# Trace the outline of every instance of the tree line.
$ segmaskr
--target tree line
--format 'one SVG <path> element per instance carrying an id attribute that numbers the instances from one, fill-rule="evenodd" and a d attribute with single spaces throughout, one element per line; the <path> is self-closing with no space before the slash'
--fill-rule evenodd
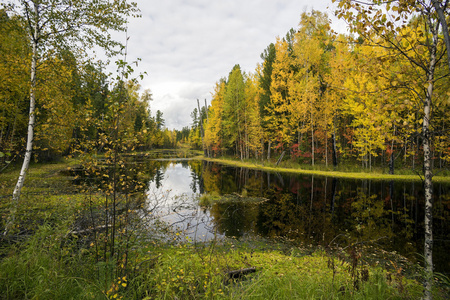
<path id="1" fill-rule="evenodd" d="M 330 22 L 326 14 L 314 10 L 303 14 L 297 30 L 292 29 L 283 37 L 270 44 L 261 55 L 262 62 L 253 73 L 244 73 L 239 65 L 235 65 L 227 77 L 222 78 L 216 83 L 211 104 L 203 121 L 204 132 L 202 145 L 207 155 L 214 156 L 228 154 L 244 159 L 252 158 L 268 159 L 280 156 L 283 152 L 293 160 L 313 165 L 319 163 L 336 166 L 341 162 L 359 161 L 363 167 L 388 166 L 393 174 L 395 164 L 414 168 L 421 165 L 423 155 L 422 136 L 424 113 L 422 108 L 429 79 L 425 70 L 430 59 L 429 51 L 434 35 L 425 19 L 414 15 L 396 34 L 396 38 L 408 55 L 399 55 L 399 48 L 392 47 L 382 36 L 373 33 L 369 36 L 336 34 L 330 27 Z M 448 165 L 450 153 L 448 129 L 450 125 L 448 70 L 446 62 L 446 48 L 440 33 L 436 45 L 435 75 L 433 95 L 434 101 L 431 112 L 432 151 L 436 167 L 443 168 Z M 411 64 L 412 59 L 418 64 Z"/>
<path id="2" fill-rule="evenodd" d="M 125 67 L 129 75 L 118 78 L 106 73 L 106 62 L 89 57 L 81 57 L 76 54 L 76 49 L 67 46 L 59 49 L 54 49 L 37 58 L 37 69 L 38 75 L 35 92 L 35 115 L 33 155 L 36 160 L 51 160 L 71 153 L 75 150 L 87 150 L 87 144 L 95 144 L 94 150 L 101 153 L 112 128 L 114 117 L 120 110 L 121 118 L 119 136 L 128 141 L 132 148 L 143 150 L 166 147 L 175 147 L 177 142 L 177 132 L 166 128 L 162 112 L 158 110 L 152 115 L 150 104 L 153 98 L 150 90 L 142 91 L 137 78 L 132 78 L 133 64 L 118 60 L 118 68 Z M 0 77 L 0 160 L 3 165 L 23 155 L 25 147 L 29 114 L 30 80 L 30 68 L 32 57 L 32 46 L 29 40 L 26 21 L 22 16 L 9 14 L 3 9 L 0 12 Z"/>

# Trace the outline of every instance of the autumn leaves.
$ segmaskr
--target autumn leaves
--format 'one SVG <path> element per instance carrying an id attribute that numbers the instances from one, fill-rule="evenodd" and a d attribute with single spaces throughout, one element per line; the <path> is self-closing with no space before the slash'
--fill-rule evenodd
<path id="1" fill-rule="evenodd" d="M 359 159 L 364 167 L 387 163 L 392 153 L 403 158 L 405 164 L 412 165 L 421 153 L 421 145 L 417 138 L 423 119 L 420 109 L 423 89 L 427 82 L 421 74 L 421 70 L 410 63 L 407 58 L 378 38 L 378 45 L 368 39 L 335 34 L 331 29 L 327 15 L 317 11 L 302 14 L 298 30 L 290 30 L 285 38 L 279 38 L 262 53 L 263 63 L 257 67 L 254 73 L 246 74 L 236 65 L 227 78 L 221 79 L 216 85 L 205 129 L 205 146 L 215 155 L 228 153 L 240 158 L 265 158 L 275 151 L 279 154 L 283 151 L 290 153 L 292 158 L 300 157 L 303 161 L 313 164 L 317 161 L 329 165 L 336 154 L 342 159 Z M 419 61 L 427 61 L 427 39 L 426 26 L 418 20 L 413 20 L 399 32 L 405 37 L 400 42 L 409 44 L 410 56 Z M 443 81 L 435 86 L 436 105 L 433 109 L 433 117 L 440 120 L 440 125 L 435 125 L 443 128 L 449 125 L 448 106 L 445 100 L 450 87 Z M 437 156 L 444 158 L 449 154 L 442 141 L 433 146 Z M 445 62 L 440 61 L 435 68 L 443 77 L 446 73 Z M 443 46 L 440 42 L 440 54 L 444 53 Z"/>

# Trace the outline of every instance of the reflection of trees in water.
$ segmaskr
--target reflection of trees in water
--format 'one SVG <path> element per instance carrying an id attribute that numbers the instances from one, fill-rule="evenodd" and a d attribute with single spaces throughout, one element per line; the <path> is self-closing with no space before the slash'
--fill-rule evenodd
<path id="1" fill-rule="evenodd" d="M 158 189 L 162 186 L 162 182 L 164 179 L 164 173 L 160 170 L 162 169 L 158 169 L 157 168 L 156 173 L 154 177 L 155 184 L 157 189 Z"/>
<path id="2" fill-rule="evenodd" d="M 300 242 L 327 245 L 333 240 L 343 246 L 353 242 L 377 241 L 376 244 L 386 250 L 395 250 L 411 258 L 422 252 L 424 235 L 423 228 L 423 188 L 420 182 L 395 182 L 339 179 L 331 178 L 279 174 L 219 165 L 211 162 L 191 161 L 182 161 L 182 166 L 189 167 L 191 179 L 190 188 L 195 193 L 203 193 L 225 195 L 237 193 L 243 196 L 265 198 L 269 200 L 259 204 L 242 201 L 231 201 L 215 204 L 210 209 L 218 232 L 226 235 L 240 237 L 251 231 L 267 237 L 284 236 Z M 447 265 L 450 271 L 447 252 L 450 245 L 450 185 L 436 184 L 435 189 L 434 223 L 436 263 L 437 267 Z M 148 171 L 141 170 L 149 178 L 156 181 L 156 177 L 163 178 L 165 170 L 170 162 L 166 161 L 155 161 L 146 166 Z"/>
<path id="3" fill-rule="evenodd" d="M 257 221 L 257 229 L 259 233 L 272 237 L 279 236 L 284 236 L 290 239 L 294 239 L 298 242 L 309 243 L 313 241 L 319 242 L 328 240 L 336 235 L 333 226 L 330 226 L 331 219 L 331 215 L 323 209 L 323 202 L 318 203 L 316 202 L 304 201 L 300 195 L 307 195 L 307 193 L 302 193 L 302 189 L 298 189 L 296 194 L 288 193 L 278 190 L 271 189 L 264 195 L 271 200 L 260 205 Z"/>
<path id="4" fill-rule="evenodd" d="M 203 180 L 201 180 L 203 171 L 202 162 L 202 161 L 193 160 L 188 162 L 191 171 L 190 175 L 192 179 L 190 186 L 191 189 L 193 193 L 200 193 L 200 194 L 204 193 L 204 187 Z"/>
<path id="5" fill-rule="evenodd" d="M 156 189 L 161 187 L 164 180 L 164 175 L 167 168 L 170 163 L 169 161 L 161 161 L 153 160 L 155 161 L 150 161 L 146 164 L 143 167 L 141 164 L 141 168 L 139 171 L 147 175 L 146 181 L 146 185 L 150 182 L 155 182 Z"/>
<path id="6" fill-rule="evenodd" d="M 255 219 L 257 211 L 257 204 L 248 202 L 238 201 L 228 201 L 224 202 L 219 202 L 212 205 L 210 212 L 213 217 L 218 232 L 229 237 L 240 237 L 253 231 L 254 224 L 253 221 Z"/>
<path id="7" fill-rule="evenodd" d="M 211 208 L 220 231 L 238 236 L 243 234 L 235 229 L 250 228 L 258 234 L 265 236 L 284 236 L 305 243 L 313 243 L 327 245 L 334 239 L 344 247 L 352 242 L 365 242 L 376 241 L 376 245 L 382 246 L 386 250 L 395 250 L 411 258 L 422 252 L 423 238 L 423 186 L 416 182 L 395 182 L 360 180 L 349 180 L 321 177 L 301 176 L 289 176 L 239 168 L 226 167 L 211 163 L 205 165 L 202 178 L 207 192 L 220 194 L 241 193 L 245 189 L 250 197 L 263 197 L 269 199 L 252 209 L 234 204 L 225 204 Z M 449 242 L 450 196 L 449 186 L 440 184 L 436 186 L 435 201 L 435 235 L 446 241 L 441 243 L 440 249 L 445 249 Z M 347 237 L 339 239 L 334 238 L 344 232 Z M 435 251 L 440 251 L 438 244 Z"/>

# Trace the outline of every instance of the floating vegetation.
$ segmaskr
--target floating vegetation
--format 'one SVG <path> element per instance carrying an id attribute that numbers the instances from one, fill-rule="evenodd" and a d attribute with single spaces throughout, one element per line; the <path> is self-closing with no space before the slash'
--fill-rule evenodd
<path id="1" fill-rule="evenodd" d="M 232 193 L 223 195 L 219 195 L 216 193 L 207 194 L 209 193 L 201 194 L 199 197 L 199 205 L 202 207 L 206 207 L 210 206 L 215 203 L 241 202 L 250 203 L 262 203 L 270 200 L 262 197 L 251 197 L 247 196 L 246 190 L 243 191 L 246 191 L 240 194 L 238 193 Z"/>

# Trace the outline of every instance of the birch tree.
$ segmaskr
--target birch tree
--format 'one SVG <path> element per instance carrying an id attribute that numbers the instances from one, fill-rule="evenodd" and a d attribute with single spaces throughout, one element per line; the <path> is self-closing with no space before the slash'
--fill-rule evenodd
<path id="1" fill-rule="evenodd" d="M 137 16 L 138 10 L 135 3 L 129 3 L 125 0 L 101 0 L 93 1 L 67 0 L 63 1 L 53 0 L 21 0 L 19 1 L 10 1 L 3 4 L 4 9 L 10 14 L 19 16 L 24 19 L 28 40 L 31 46 L 29 105 L 29 116 L 26 147 L 24 159 L 18 180 L 13 192 L 11 215 L 6 225 L 4 235 L 8 232 L 14 223 L 15 211 L 19 201 L 21 192 L 32 155 L 35 123 L 36 92 L 39 76 L 39 68 L 45 60 L 64 48 L 70 48 L 79 50 L 74 52 L 83 52 L 84 49 L 91 48 L 96 45 L 106 50 L 108 55 L 115 55 L 121 48 L 121 43 L 112 40 L 110 30 L 117 31 L 126 31 L 126 18 L 131 15 Z"/>
<path id="2" fill-rule="evenodd" d="M 349 23 L 351 30 L 370 42 L 375 46 L 388 47 L 406 59 L 415 70 L 421 74 L 421 81 L 416 83 L 422 87 L 417 96 L 421 99 L 420 106 L 415 109 L 422 114 L 421 136 L 424 156 L 423 160 L 425 200 L 425 239 L 424 252 L 426 276 L 424 283 L 424 299 L 432 299 L 433 263 L 432 255 L 433 245 L 432 216 L 433 200 L 432 202 L 433 189 L 432 180 L 433 176 L 432 165 L 433 156 L 432 151 L 433 136 L 432 131 L 433 126 L 432 111 L 436 81 L 445 77 L 436 78 L 436 69 L 442 61 L 445 49 L 440 33 L 440 22 L 435 7 L 430 1 L 413 1 L 401 0 L 384 2 L 378 1 L 371 1 L 367 3 L 349 0 L 341 0 L 338 5 L 337 16 L 345 19 Z M 404 34 L 412 15 L 416 18 L 413 28 L 417 38 L 413 38 L 410 34 Z"/>

